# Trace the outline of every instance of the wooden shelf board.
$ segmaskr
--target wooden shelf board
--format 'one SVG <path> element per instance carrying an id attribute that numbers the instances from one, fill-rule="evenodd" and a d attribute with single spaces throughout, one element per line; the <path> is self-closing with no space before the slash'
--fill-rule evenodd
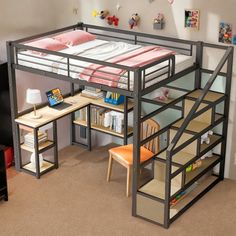
<path id="1" fill-rule="evenodd" d="M 99 125 L 91 123 L 91 128 L 95 130 L 101 131 L 112 135 L 118 136 L 123 138 L 124 137 L 124 133 L 119 133 L 114 131 L 109 128 Z M 74 123 L 78 125 L 81 125 L 87 127 L 87 122 L 83 120 L 75 120 Z M 128 127 L 128 135 L 132 134 L 133 130 L 133 127 Z"/>
<path id="2" fill-rule="evenodd" d="M 165 196 L 165 182 L 157 180 L 158 179 L 153 179 L 139 189 L 139 191 L 150 195 L 156 197 L 157 197 L 164 200 Z M 175 187 L 173 184 L 171 187 L 171 195 L 175 194 L 179 189 L 179 187 Z"/>
<path id="3" fill-rule="evenodd" d="M 175 215 L 189 203 L 199 194 L 217 179 L 217 177 L 215 176 L 210 176 L 205 179 L 194 189 L 189 193 L 174 206 L 170 208 L 170 216 L 171 218 Z"/>
<path id="4" fill-rule="evenodd" d="M 213 134 L 214 135 L 210 135 L 210 143 L 208 144 L 205 143 L 201 144 L 200 148 L 200 152 L 204 151 L 205 149 L 212 145 L 219 140 L 222 136 Z"/>
<path id="5" fill-rule="evenodd" d="M 203 101 L 214 102 L 215 102 L 224 96 L 224 94 L 214 92 L 210 91 L 209 91 L 205 97 Z M 194 98 L 196 99 L 201 95 L 201 91 L 203 90 L 198 89 L 200 90 L 196 90 L 189 94 L 188 97 Z"/>
<path id="6" fill-rule="evenodd" d="M 193 171 L 186 173 L 186 178 L 185 183 L 188 183 L 189 182 L 204 170 L 206 169 L 213 163 L 219 159 L 220 159 L 220 156 L 216 156 L 214 155 L 211 157 L 207 157 L 203 160 L 202 161 L 202 166 L 198 168 Z"/>
<path id="7" fill-rule="evenodd" d="M 177 153 L 172 157 L 172 161 L 178 164 L 183 165 L 184 165 L 195 157 L 195 155 L 185 152 L 181 151 Z M 164 160 L 166 160 L 166 151 L 161 152 L 163 153 L 158 154 L 158 158 L 160 158 Z"/>
<path id="8" fill-rule="evenodd" d="M 198 133 L 207 128 L 210 124 L 206 123 L 204 123 L 197 121 L 192 120 L 189 124 L 186 129 L 187 130 Z M 182 124 L 184 121 L 184 119 L 182 119 L 173 124 L 173 127 L 178 128 L 180 128 Z"/>
<path id="9" fill-rule="evenodd" d="M 53 141 L 48 140 L 44 142 L 39 145 L 39 151 L 40 151 L 45 148 L 48 147 L 53 144 Z M 23 149 L 30 152 L 34 152 L 34 148 L 32 148 L 26 145 L 27 144 L 22 144 L 21 147 Z"/>
<path id="10" fill-rule="evenodd" d="M 43 163 L 42 167 L 40 169 L 40 173 L 54 166 L 55 165 L 49 162 L 44 160 Z M 23 168 L 32 172 L 36 173 L 36 168 L 30 163 L 29 163 L 25 165 L 24 164 Z"/>

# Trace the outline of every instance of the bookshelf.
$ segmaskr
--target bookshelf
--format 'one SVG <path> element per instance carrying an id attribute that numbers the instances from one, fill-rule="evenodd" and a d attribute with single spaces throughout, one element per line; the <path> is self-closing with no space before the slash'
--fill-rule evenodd
<path id="1" fill-rule="evenodd" d="M 86 127 L 88 136 L 87 134 L 88 142 L 88 148 L 91 149 L 91 137 L 90 131 L 93 130 L 100 132 L 120 138 L 124 140 L 124 144 L 127 144 L 127 139 L 133 135 L 133 127 L 129 124 L 128 119 L 128 114 L 133 111 L 134 105 L 133 101 L 127 98 L 126 97 L 124 103 L 117 105 L 105 102 L 103 98 L 94 99 L 90 98 L 86 98 L 91 102 L 88 105 L 82 108 L 76 113 L 74 115 L 73 122 L 73 126 Z M 73 129 L 72 142 L 74 144 L 81 144 L 75 138 L 75 128 Z M 113 121 L 106 122 L 106 113 L 110 115 L 113 119 Z M 79 96 L 83 97 L 82 93 Z"/>

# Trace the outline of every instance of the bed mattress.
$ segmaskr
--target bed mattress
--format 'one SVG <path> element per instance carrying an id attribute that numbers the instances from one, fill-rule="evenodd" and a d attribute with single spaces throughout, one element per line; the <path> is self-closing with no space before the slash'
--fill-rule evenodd
<path id="1" fill-rule="evenodd" d="M 116 57 L 133 51 L 138 49 L 143 46 L 130 44 L 122 42 L 115 42 L 96 39 L 91 41 L 75 46 L 61 50 L 60 52 L 71 55 L 75 55 L 87 58 L 99 60 L 104 61 L 108 61 Z M 29 51 L 18 52 L 18 64 L 24 66 L 41 70 L 55 73 L 68 76 L 67 63 L 67 58 L 59 56 L 51 55 L 42 56 L 34 54 Z M 153 72 L 167 65 L 169 63 L 166 61 L 145 70 L 146 74 L 153 73 L 145 78 L 145 86 L 147 87 L 162 80 L 167 78 L 167 74 L 163 75 L 162 74 L 168 71 L 168 67 L 154 73 Z M 77 79 L 84 79 L 80 75 L 84 70 L 84 69 L 90 67 L 91 63 L 79 60 L 70 59 L 70 77 Z M 175 57 L 175 72 L 177 73 L 193 65 L 194 57 L 190 56 L 176 54 Z M 118 87 L 124 89 L 128 89 L 128 84 L 127 73 L 121 76 L 115 87 Z M 129 79 L 130 77 L 129 89 L 133 91 L 133 83 L 134 81 L 132 72 L 130 72 Z"/>

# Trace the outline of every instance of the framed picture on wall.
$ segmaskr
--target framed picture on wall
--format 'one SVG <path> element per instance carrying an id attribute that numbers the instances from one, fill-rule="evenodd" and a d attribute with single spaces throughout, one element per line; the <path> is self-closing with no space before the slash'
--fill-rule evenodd
<path id="1" fill-rule="evenodd" d="M 233 43 L 232 42 L 232 24 L 227 23 L 223 22 L 220 22 L 219 29 L 219 42 L 229 44 Z"/>
<path id="2" fill-rule="evenodd" d="M 200 21 L 200 11 L 195 9 L 185 9 L 185 19 L 184 24 L 186 28 L 191 28 L 199 30 L 197 29 L 199 29 Z"/>

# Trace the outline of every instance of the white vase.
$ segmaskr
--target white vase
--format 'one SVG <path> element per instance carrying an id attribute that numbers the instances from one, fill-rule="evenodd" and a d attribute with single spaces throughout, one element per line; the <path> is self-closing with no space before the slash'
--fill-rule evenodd
<path id="1" fill-rule="evenodd" d="M 35 154 L 34 151 L 31 155 L 30 160 L 31 163 L 34 168 L 36 168 L 35 158 Z M 39 167 L 41 168 L 43 165 L 43 155 L 41 154 L 39 154 Z"/>

